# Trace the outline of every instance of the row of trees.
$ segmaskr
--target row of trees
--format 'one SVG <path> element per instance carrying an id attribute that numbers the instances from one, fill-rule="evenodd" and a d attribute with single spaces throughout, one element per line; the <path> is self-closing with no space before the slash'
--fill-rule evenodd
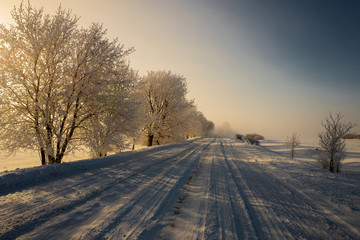
<path id="1" fill-rule="evenodd" d="M 202 113 L 197 110 L 194 102 L 186 99 L 187 89 L 185 78 L 169 71 L 149 72 L 145 77 L 139 77 L 136 71 L 131 68 L 127 58 L 135 49 L 127 49 L 116 40 L 109 40 L 106 36 L 106 32 L 100 24 L 93 24 L 88 28 L 81 28 L 77 26 L 78 18 L 60 7 L 54 15 L 45 14 L 42 9 L 35 9 L 29 3 L 25 6 L 22 4 L 11 12 L 14 23 L 8 27 L 0 25 L 0 149 L 11 153 L 20 149 L 29 148 L 39 151 L 42 164 L 60 163 L 65 154 L 81 146 L 85 146 L 96 156 L 103 156 L 112 151 L 119 151 L 128 144 L 146 141 L 147 145 L 170 143 L 189 137 L 206 135 L 214 127 L 213 123 L 207 120 Z"/>

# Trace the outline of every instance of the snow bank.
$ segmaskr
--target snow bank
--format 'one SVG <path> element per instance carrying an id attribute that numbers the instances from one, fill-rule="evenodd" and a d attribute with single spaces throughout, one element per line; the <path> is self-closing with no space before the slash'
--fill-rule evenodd
<path id="1" fill-rule="evenodd" d="M 360 141 L 350 140 L 346 140 L 346 157 L 342 164 L 341 173 L 332 173 L 327 170 L 321 168 L 317 160 L 318 154 L 316 140 L 306 140 L 302 141 L 301 147 L 296 148 L 294 159 L 290 159 L 289 147 L 282 140 L 269 140 L 262 143 L 263 148 L 262 151 L 265 154 L 264 159 L 269 154 L 266 150 L 277 153 L 279 157 L 274 156 L 269 163 L 268 168 L 279 175 L 284 174 L 289 174 L 288 179 L 299 181 L 308 191 L 313 191 L 314 194 L 319 193 L 328 198 L 332 203 L 336 204 L 342 208 L 358 212 L 360 212 L 360 196 L 359 192 L 360 174 Z"/>
<path id="2" fill-rule="evenodd" d="M 110 165 L 117 161 L 121 160 L 118 155 L 114 155 L 106 158 L 100 158 L 84 160 L 73 162 L 65 162 L 60 164 L 56 164 L 20 169 L 13 170 L 0 172 L 0 194 L 10 191 L 14 188 L 18 189 L 26 187 L 28 185 L 41 182 L 48 181 L 55 178 L 59 176 L 70 175 L 85 171 L 85 170 L 90 169 L 99 168 Z"/>
<path id="3" fill-rule="evenodd" d="M 60 164 L 56 164 L 26 168 L 11 170 L 7 170 L 0 172 L 0 194 L 10 193 L 14 190 L 18 191 L 36 183 L 47 182 L 55 179 L 59 177 L 74 175 L 80 173 L 90 170 L 103 168 L 119 162 L 120 161 L 125 161 L 129 158 L 133 157 L 138 154 L 141 154 L 146 151 L 158 151 L 167 149 L 175 145 L 165 145 L 161 146 L 154 146 L 150 148 L 144 148 L 134 151 L 124 152 L 110 156 L 105 157 L 74 161 L 72 162 L 64 162 Z M 182 144 L 189 144 L 196 139 L 192 139 Z"/>

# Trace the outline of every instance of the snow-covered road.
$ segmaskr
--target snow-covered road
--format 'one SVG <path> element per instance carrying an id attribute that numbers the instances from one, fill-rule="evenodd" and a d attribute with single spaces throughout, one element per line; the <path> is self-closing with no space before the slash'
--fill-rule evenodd
<path id="1" fill-rule="evenodd" d="M 342 181 L 345 187 L 337 193 L 327 193 L 327 188 L 321 185 L 334 180 L 329 173 L 309 164 L 302 164 L 271 151 L 267 148 L 247 145 L 228 138 L 200 138 L 181 144 L 171 145 L 89 161 L 76 171 L 57 171 L 57 167 L 52 167 L 53 174 L 42 176 L 41 181 L 35 181 L 36 177 L 52 166 L 37 167 L 33 171 L 14 176 L 12 171 L 0 176 L 0 186 L 4 188 L 0 193 L 0 239 L 247 239 L 360 239 L 359 227 L 360 211 L 359 176 L 340 177 L 337 181 Z M 309 171 L 317 173 L 321 176 L 313 179 Z M 346 202 L 342 202 L 344 192 L 348 193 Z M 28 179 L 26 183 L 20 179 Z"/>

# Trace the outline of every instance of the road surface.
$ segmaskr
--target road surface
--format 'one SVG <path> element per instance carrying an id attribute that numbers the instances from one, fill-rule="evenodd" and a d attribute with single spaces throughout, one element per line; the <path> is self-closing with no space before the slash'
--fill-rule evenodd
<path id="1" fill-rule="evenodd" d="M 72 174 L 56 174 L 44 182 L 29 183 L 23 186 L 10 188 L 0 195 L 0 239 L 215 239 L 360 239 L 359 227 L 352 221 L 339 214 L 339 209 L 325 196 L 317 192 L 304 189 L 304 185 L 282 169 L 270 168 L 269 162 L 287 159 L 261 147 L 244 144 L 228 138 L 201 138 L 178 144 L 154 148 L 147 150 L 115 156 L 116 161 L 106 162 L 100 167 L 85 169 Z M 351 216 L 360 217 L 359 211 L 349 211 Z"/>

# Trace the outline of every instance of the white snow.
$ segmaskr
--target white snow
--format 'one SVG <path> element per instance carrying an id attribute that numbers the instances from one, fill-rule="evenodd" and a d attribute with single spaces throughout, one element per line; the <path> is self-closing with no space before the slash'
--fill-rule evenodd
<path id="1" fill-rule="evenodd" d="M 342 173 L 334 174 L 320 168 L 314 158 L 317 154 L 315 144 L 305 142 L 295 153 L 295 158 L 290 160 L 288 150 L 281 141 L 263 141 L 261 146 L 251 146 L 229 138 L 199 138 L 180 144 L 163 146 L 96 159 L 87 160 L 0 172 L 0 239 L 178 239 L 360 239 L 360 141 L 354 140 L 348 143 L 348 159 L 343 163 Z"/>
<path id="2" fill-rule="evenodd" d="M 25 151 L 20 151 L 13 155 L 8 156 L 0 153 L 0 172 L 8 170 L 6 171 L 14 170 L 18 168 L 26 168 L 38 166 L 41 166 L 41 161 L 38 153 L 34 151 L 27 150 Z M 63 162 L 70 162 L 90 158 L 89 154 L 85 152 L 81 151 L 77 151 L 64 156 Z"/>

